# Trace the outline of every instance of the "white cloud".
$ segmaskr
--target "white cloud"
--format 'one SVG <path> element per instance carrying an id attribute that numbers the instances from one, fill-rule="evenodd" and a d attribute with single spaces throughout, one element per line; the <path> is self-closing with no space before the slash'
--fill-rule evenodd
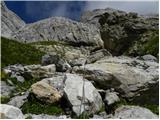
<path id="1" fill-rule="evenodd" d="M 81 9 L 78 10 L 83 13 L 83 9 L 82 11 L 83 7 L 85 10 L 102 9 L 109 7 L 117 9 L 122 10 L 129 12 L 137 12 L 140 14 L 154 14 L 159 12 L 158 10 L 159 6 L 158 1 L 142 2 L 143 1 L 139 2 L 130 1 L 132 2 L 122 1 L 85 1 L 84 3 L 80 2 L 80 1 L 76 3 L 68 2 L 69 3 L 62 1 L 47 1 L 49 2 L 41 1 L 27 1 L 26 4 L 26 14 L 31 18 L 36 19 L 34 20 L 42 19 L 53 16 L 58 16 L 71 17 L 72 15 L 72 18 L 75 17 L 77 18 L 80 17 L 78 13 L 77 15 L 77 11 L 69 11 L 68 8 L 71 8 L 76 6 Z"/>
<path id="2" fill-rule="evenodd" d="M 149 2 L 143 1 L 138 2 L 136 1 L 92 1 L 94 2 L 88 1 L 87 3 L 86 10 L 90 10 L 104 8 L 102 9 L 109 7 L 117 9 L 122 10 L 129 12 L 136 12 L 140 14 L 149 14 L 153 13 L 156 14 L 160 11 L 158 10 L 159 6 L 158 1 L 147 1 Z"/>

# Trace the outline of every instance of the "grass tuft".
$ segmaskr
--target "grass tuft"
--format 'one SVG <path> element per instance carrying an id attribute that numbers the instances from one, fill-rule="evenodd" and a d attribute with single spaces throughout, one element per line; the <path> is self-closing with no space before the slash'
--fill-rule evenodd
<path id="1" fill-rule="evenodd" d="M 61 105 L 55 104 L 47 104 L 37 100 L 34 96 L 34 95 L 31 94 L 28 99 L 29 99 L 28 102 L 25 103 L 22 107 L 22 112 L 26 114 L 29 113 L 36 114 L 40 114 L 44 113 L 42 114 L 55 115 L 59 115 L 63 113 L 63 111 L 61 107 L 59 106 Z"/>

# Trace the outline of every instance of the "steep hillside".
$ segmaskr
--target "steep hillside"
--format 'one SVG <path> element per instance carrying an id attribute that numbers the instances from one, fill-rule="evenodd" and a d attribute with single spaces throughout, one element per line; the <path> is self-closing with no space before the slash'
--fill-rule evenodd
<path id="1" fill-rule="evenodd" d="M 7 8 L 4 2 L 5 1 L 1 1 L 1 35 L 5 37 L 11 37 L 13 32 L 15 32 L 19 30 L 21 28 L 25 26 L 25 22 L 13 12 Z"/>

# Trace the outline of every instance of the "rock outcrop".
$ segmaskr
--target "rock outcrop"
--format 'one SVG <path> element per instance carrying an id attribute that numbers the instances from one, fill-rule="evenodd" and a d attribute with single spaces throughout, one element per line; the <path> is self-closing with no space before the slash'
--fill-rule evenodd
<path id="1" fill-rule="evenodd" d="M 1 36 L 7 37 L 11 37 L 13 35 L 11 34 L 17 31 L 23 27 L 25 26 L 25 22 L 13 12 L 7 8 L 4 2 L 5 1 L 1 1 Z"/>
<path id="2" fill-rule="evenodd" d="M 100 29 L 101 33 L 101 38 L 103 39 L 105 48 L 109 50 L 112 54 L 116 55 L 120 55 L 124 53 L 133 43 L 134 41 L 138 40 L 141 34 L 148 31 L 158 30 L 159 23 L 158 22 L 158 18 L 147 18 L 143 16 L 140 16 L 136 13 L 127 13 L 123 11 L 116 10 L 111 8 L 107 8 L 105 9 L 99 9 L 91 11 L 85 12 L 81 17 L 81 21 L 85 23 L 89 23 L 94 25 L 98 27 Z"/>

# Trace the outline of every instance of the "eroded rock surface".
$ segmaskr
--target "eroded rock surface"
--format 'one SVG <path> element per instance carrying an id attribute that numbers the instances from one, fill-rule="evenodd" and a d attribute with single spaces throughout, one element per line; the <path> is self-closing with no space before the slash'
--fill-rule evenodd
<path id="1" fill-rule="evenodd" d="M 92 114 L 99 111 L 102 107 L 103 103 L 100 95 L 96 89 L 92 84 L 90 81 L 85 80 L 84 81 L 82 77 L 75 74 L 66 74 L 65 85 L 64 90 L 66 97 L 67 98 L 69 102 L 72 107 L 73 112 L 78 116 L 82 114 L 84 112 L 89 113 L 87 114 Z"/>
<path id="2" fill-rule="evenodd" d="M 25 26 L 25 22 L 13 12 L 7 8 L 3 0 L 1 3 L 1 35 L 5 37 L 11 37 L 13 32 L 16 32 L 20 29 Z"/>

